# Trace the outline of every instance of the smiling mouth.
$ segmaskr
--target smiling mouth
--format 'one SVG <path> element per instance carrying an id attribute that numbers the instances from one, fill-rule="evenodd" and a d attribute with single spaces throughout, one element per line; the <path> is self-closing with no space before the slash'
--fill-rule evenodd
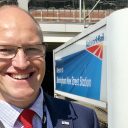
<path id="1" fill-rule="evenodd" d="M 33 74 L 34 73 L 30 73 L 26 74 L 7 74 L 14 79 L 21 80 L 30 78 Z"/>

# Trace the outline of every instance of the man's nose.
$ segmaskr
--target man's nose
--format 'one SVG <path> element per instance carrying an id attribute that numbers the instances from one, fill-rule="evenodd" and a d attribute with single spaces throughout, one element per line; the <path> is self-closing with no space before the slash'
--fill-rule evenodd
<path id="1" fill-rule="evenodd" d="M 27 68 L 30 64 L 30 62 L 23 50 L 24 49 L 18 49 L 16 56 L 12 59 L 12 65 L 16 68 L 23 70 Z"/>

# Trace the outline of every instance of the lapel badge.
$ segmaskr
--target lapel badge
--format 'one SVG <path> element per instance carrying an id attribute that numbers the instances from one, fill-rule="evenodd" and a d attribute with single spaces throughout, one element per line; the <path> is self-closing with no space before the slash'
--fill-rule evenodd
<path id="1" fill-rule="evenodd" d="M 64 121 L 63 119 L 62 124 L 63 125 L 69 125 L 69 122 L 68 121 Z"/>

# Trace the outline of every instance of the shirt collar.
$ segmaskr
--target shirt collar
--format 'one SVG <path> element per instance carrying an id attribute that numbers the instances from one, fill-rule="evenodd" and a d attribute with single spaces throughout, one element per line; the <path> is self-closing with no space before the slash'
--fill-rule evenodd
<path id="1" fill-rule="evenodd" d="M 44 98 L 43 94 L 43 90 L 41 87 L 40 92 L 40 93 L 33 105 L 29 108 L 34 111 L 35 111 L 38 116 L 42 119 L 43 117 L 43 102 Z"/>
<path id="2" fill-rule="evenodd" d="M 16 121 L 20 114 L 23 110 L 24 109 L 21 109 L 9 104 L 4 101 L 0 101 L 0 118 L 4 125 L 8 124 L 6 125 L 13 127 Z M 43 115 L 43 98 L 44 100 L 43 94 L 43 90 L 41 87 L 40 91 L 41 90 L 39 95 L 32 106 L 29 108 L 37 113 L 37 114 L 41 119 L 42 121 Z"/>

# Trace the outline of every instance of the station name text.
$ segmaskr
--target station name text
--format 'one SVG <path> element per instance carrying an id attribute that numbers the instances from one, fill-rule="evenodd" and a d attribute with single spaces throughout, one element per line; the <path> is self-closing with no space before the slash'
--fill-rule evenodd
<path id="1" fill-rule="evenodd" d="M 64 77 L 66 78 L 62 77 L 57 77 L 56 80 L 57 84 L 66 85 L 80 86 L 87 87 L 91 87 L 91 79 L 86 78 L 88 77 L 79 76 L 81 77 L 77 77 L 71 76 L 73 77 Z"/>

